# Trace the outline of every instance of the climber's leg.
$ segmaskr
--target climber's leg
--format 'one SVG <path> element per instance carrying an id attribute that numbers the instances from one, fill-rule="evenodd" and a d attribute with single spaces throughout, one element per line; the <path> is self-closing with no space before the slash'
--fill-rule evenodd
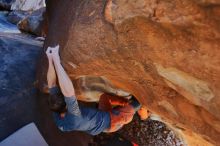
<path id="1" fill-rule="evenodd" d="M 129 103 L 130 104 L 128 104 L 124 106 L 119 106 L 115 108 L 110 111 L 111 120 L 111 124 L 110 128 L 105 132 L 114 132 L 118 130 L 123 127 L 123 125 L 127 124 L 131 122 L 135 113 L 139 110 L 141 105 L 140 104 L 135 98 L 132 98 Z"/>
<path id="2" fill-rule="evenodd" d="M 109 113 L 112 109 L 112 106 L 110 102 L 109 97 L 108 98 L 107 94 L 103 94 L 100 96 L 99 103 L 99 107 L 97 107 L 101 110 L 105 111 L 109 111 Z"/>

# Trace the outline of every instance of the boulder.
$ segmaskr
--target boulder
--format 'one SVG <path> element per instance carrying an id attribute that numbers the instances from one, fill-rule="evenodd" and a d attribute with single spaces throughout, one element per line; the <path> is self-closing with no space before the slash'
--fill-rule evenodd
<path id="1" fill-rule="evenodd" d="M 38 36 L 42 36 L 45 37 L 46 35 L 44 28 L 45 26 L 44 19 L 45 15 L 43 14 L 45 14 L 45 10 L 47 9 L 44 8 L 40 8 L 42 9 L 39 9 L 33 12 L 25 18 L 23 20 L 19 21 L 18 25 L 17 25 L 19 29 L 25 32 L 27 32 Z M 25 17 L 24 14 L 23 17 Z"/>
<path id="2" fill-rule="evenodd" d="M 10 10 L 12 3 L 16 0 L 1 0 L 0 3 L 0 10 Z"/>
<path id="3" fill-rule="evenodd" d="M 38 60 L 40 53 L 41 48 L 42 50 L 43 43 L 35 40 L 31 37 L 23 34 L 5 33 L 0 32 L 0 73 L 1 71 L 0 80 L 0 108 L 1 106 L 0 116 L 2 117 L 0 121 L 1 125 L 0 126 L 1 131 L 0 134 L 0 141 L 1 141 L 24 125 L 31 121 L 36 122 L 36 118 L 39 111 L 37 108 L 38 102 L 36 102 L 37 96 L 36 89 L 34 86 L 36 78 L 35 77 L 37 60 Z M 12 144 L 15 145 L 19 145 L 22 143 Z M 6 144 L 0 143 L 0 145 L 8 145 Z M 16 141 L 15 137 L 12 141 Z"/>
<path id="4" fill-rule="evenodd" d="M 26 11 L 17 10 L 10 12 L 8 15 L 7 20 L 12 23 L 17 25 L 19 22 L 29 16 L 31 13 L 30 11 Z"/>
<path id="5" fill-rule="evenodd" d="M 12 3 L 11 10 L 15 10 L 30 11 L 34 11 L 39 9 L 43 7 L 45 7 L 45 0 L 14 0 L 16 1 Z"/>
<path id="6" fill-rule="evenodd" d="M 134 95 L 142 104 L 146 105 L 153 114 L 153 118 L 164 122 L 175 131 L 177 135 L 183 139 L 186 145 L 197 145 L 201 146 L 220 145 L 220 75 L 220 48 L 219 5 L 213 1 L 207 1 L 175 0 L 171 1 L 155 0 L 138 0 L 134 1 L 120 0 L 95 0 L 91 1 L 81 0 L 68 1 L 48 0 L 48 10 L 49 28 L 47 37 L 45 41 L 44 49 L 58 44 L 62 47 L 60 52 L 62 63 L 75 84 L 75 80 L 81 76 L 87 77 L 91 76 L 104 77 L 110 82 L 115 89 L 121 90 Z M 47 62 L 45 53 L 41 53 L 43 54 L 39 63 L 38 74 L 38 79 L 39 87 L 43 88 L 46 84 Z M 96 89 L 88 87 L 92 91 Z"/>
<path id="7" fill-rule="evenodd" d="M 3 33 L 21 33 L 17 27 L 17 26 L 7 21 L 7 18 L 8 12 L 4 11 L 2 12 L 0 12 L 0 32 Z"/>

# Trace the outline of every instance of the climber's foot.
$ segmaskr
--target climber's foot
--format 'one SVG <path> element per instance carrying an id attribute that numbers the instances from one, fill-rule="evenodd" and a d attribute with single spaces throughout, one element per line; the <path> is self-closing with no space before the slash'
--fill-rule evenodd
<path id="1" fill-rule="evenodd" d="M 145 107 L 147 106 L 141 106 L 141 107 L 138 111 L 138 115 L 139 115 L 141 120 L 146 120 L 149 116 L 150 114 L 147 108 Z"/>

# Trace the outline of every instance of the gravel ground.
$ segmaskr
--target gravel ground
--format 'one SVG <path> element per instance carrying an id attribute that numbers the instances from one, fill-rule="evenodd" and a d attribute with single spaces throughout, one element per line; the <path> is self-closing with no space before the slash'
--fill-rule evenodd
<path id="1" fill-rule="evenodd" d="M 183 144 L 176 136 L 173 131 L 169 130 L 166 126 L 166 125 L 161 122 L 152 120 L 149 119 L 145 121 L 141 121 L 137 115 L 136 115 L 133 120 L 132 122 L 127 125 L 125 125 L 122 129 L 117 132 L 119 134 L 126 139 L 132 140 L 134 142 L 140 146 L 183 146 Z M 115 133 L 111 134 L 104 134 L 104 133 L 99 135 L 94 138 L 94 146 L 105 146 L 106 143 L 111 140 Z"/>

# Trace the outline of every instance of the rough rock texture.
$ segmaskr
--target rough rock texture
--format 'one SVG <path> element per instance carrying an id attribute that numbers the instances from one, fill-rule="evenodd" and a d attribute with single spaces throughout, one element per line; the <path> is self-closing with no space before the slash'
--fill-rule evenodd
<path id="1" fill-rule="evenodd" d="M 28 11 L 32 11 L 37 10 L 43 7 L 45 7 L 45 0 L 0 0 L 0 9 L 7 10 L 15 10 Z"/>
<path id="2" fill-rule="evenodd" d="M 46 34 L 44 27 L 46 27 L 44 22 L 46 8 L 42 8 L 40 9 L 39 9 L 33 12 L 25 18 L 18 23 L 18 28 L 23 31 L 33 34 L 37 35 L 38 36 L 44 36 L 45 38 Z"/>
<path id="3" fill-rule="evenodd" d="M 20 32 L 17 27 L 16 25 L 12 24 L 9 22 L 8 22 L 6 18 L 8 14 L 8 12 L 0 12 L 0 32 L 11 33 L 20 33 Z"/>
<path id="4" fill-rule="evenodd" d="M 0 116 L 1 116 L 0 121 L 0 130 L 1 128 L 0 136 L 0 142 L 9 135 L 11 134 L 21 127 L 29 122 L 34 121 L 32 116 L 37 114 L 36 105 L 36 87 L 34 90 L 34 86 L 36 70 L 37 58 L 39 57 L 43 44 L 42 42 L 37 41 L 30 37 L 22 34 L 4 33 L 0 32 L 0 93 L 0 109 L 1 107 Z"/>
<path id="5" fill-rule="evenodd" d="M 12 3 L 16 0 L 0 0 L 0 10 L 10 10 L 11 8 Z"/>
<path id="6" fill-rule="evenodd" d="M 135 95 L 139 101 L 147 106 L 151 112 L 159 116 L 158 118 L 175 130 L 178 135 L 184 139 L 186 144 L 203 146 L 212 145 L 220 145 L 219 139 L 220 135 L 220 57 L 220 10 L 219 1 L 211 0 L 202 0 L 198 1 L 190 0 L 139 0 L 133 1 L 121 0 L 105 1 L 95 0 L 91 1 L 83 0 L 68 0 L 64 1 L 50 0 L 48 2 L 49 28 L 48 35 L 44 47 L 60 44 L 61 48 L 61 57 L 63 65 L 73 80 L 83 75 L 103 76 L 109 80 L 114 87 Z M 40 63 L 39 74 L 39 84 L 42 88 L 45 83 L 47 64 L 45 55 L 43 55 Z"/>
<path id="7" fill-rule="evenodd" d="M 137 144 L 140 146 L 183 146 L 184 144 L 183 142 L 176 137 L 175 133 L 166 127 L 166 125 L 158 121 L 155 121 L 150 119 L 143 121 L 141 121 L 135 114 L 133 121 L 127 125 L 126 125 L 116 133 L 110 134 L 103 133 L 99 135 L 94 137 L 94 146 L 107 146 L 106 143 L 112 143 L 113 138 L 116 134 L 120 134 L 120 136 Z"/>
<path id="8" fill-rule="evenodd" d="M 75 89 L 76 87 L 75 91 L 77 95 L 77 98 L 82 101 L 97 102 L 98 102 L 100 97 L 103 93 L 107 93 L 120 96 L 125 98 L 130 96 L 130 93 L 124 91 L 115 87 L 111 83 L 108 79 L 102 76 L 91 76 L 85 75 L 87 76 L 80 76 L 76 78 L 73 81 Z"/>
<path id="9" fill-rule="evenodd" d="M 11 10 L 19 10 L 28 11 L 32 11 L 37 10 L 43 7 L 45 7 L 45 0 L 16 0 L 12 3 Z"/>
<path id="10" fill-rule="evenodd" d="M 17 10 L 10 12 L 8 15 L 7 20 L 12 23 L 17 25 L 20 21 L 24 19 L 32 13 L 29 11 L 24 11 Z"/>

